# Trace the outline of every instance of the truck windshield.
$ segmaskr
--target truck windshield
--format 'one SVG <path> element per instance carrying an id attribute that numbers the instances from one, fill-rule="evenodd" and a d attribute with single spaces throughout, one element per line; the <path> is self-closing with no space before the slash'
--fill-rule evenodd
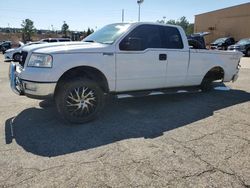
<path id="1" fill-rule="evenodd" d="M 106 44 L 113 44 L 122 34 L 126 32 L 131 25 L 132 24 L 126 24 L 120 23 L 122 24 L 114 24 L 108 25 L 90 35 L 81 41 L 86 42 L 96 42 Z"/>

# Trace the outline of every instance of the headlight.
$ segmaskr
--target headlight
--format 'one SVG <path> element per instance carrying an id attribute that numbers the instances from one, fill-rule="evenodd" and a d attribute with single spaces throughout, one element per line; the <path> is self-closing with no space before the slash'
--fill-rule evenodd
<path id="1" fill-rule="evenodd" d="M 51 55 L 45 54 L 39 54 L 33 53 L 30 58 L 28 64 L 29 67 L 38 67 L 51 68 L 52 66 L 53 59 Z"/>

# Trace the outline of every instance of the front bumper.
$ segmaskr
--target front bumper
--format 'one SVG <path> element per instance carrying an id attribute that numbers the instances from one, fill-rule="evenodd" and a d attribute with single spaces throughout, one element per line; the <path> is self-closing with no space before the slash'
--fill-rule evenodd
<path id="1" fill-rule="evenodd" d="M 246 55 L 246 49 L 232 48 L 228 49 L 230 51 L 238 51 Z"/>
<path id="2" fill-rule="evenodd" d="M 24 80 L 19 77 L 20 71 L 21 73 L 20 67 L 17 67 L 17 64 L 16 64 L 12 62 L 10 64 L 9 70 L 9 74 L 10 84 L 12 91 L 18 95 L 25 95 L 28 97 L 38 99 L 43 99 L 53 97 L 56 85 L 56 83 L 48 83 L 40 82 L 42 83 Z"/>

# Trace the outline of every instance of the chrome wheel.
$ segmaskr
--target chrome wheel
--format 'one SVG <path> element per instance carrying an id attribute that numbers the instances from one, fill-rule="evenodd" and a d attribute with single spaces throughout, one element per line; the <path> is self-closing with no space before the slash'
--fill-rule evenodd
<path id="1" fill-rule="evenodd" d="M 95 81 L 89 80 L 85 78 L 78 77 L 74 79 L 65 81 L 65 82 L 58 86 L 58 88 L 55 94 L 55 100 L 57 109 L 63 120 L 65 120 L 71 123 L 84 123 L 90 121 L 94 119 L 98 116 L 102 109 L 104 105 L 104 92 Z"/>
<path id="2" fill-rule="evenodd" d="M 69 92 L 66 101 L 66 106 L 69 113 L 73 116 L 78 117 L 87 116 L 91 114 L 96 110 L 97 104 L 97 98 L 94 91 L 87 87 L 81 87 L 73 89 Z"/>

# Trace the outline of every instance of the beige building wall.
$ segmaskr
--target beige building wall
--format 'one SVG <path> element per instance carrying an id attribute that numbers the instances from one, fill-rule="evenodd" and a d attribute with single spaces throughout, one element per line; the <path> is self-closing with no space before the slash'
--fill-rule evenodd
<path id="1" fill-rule="evenodd" d="M 206 36 L 206 43 L 208 44 L 212 42 L 216 39 L 222 37 L 230 36 L 234 37 L 236 41 L 237 41 L 243 38 L 250 38 L 250 3 L 245 3 L 247 4 L 244 4 L 219 10 L 214 11 L 198 15 L 195 16 L 195 22 L 194 31 L 197 32 L 205 32 L 207 31 L 211 33 L 210 35 Z"/>

